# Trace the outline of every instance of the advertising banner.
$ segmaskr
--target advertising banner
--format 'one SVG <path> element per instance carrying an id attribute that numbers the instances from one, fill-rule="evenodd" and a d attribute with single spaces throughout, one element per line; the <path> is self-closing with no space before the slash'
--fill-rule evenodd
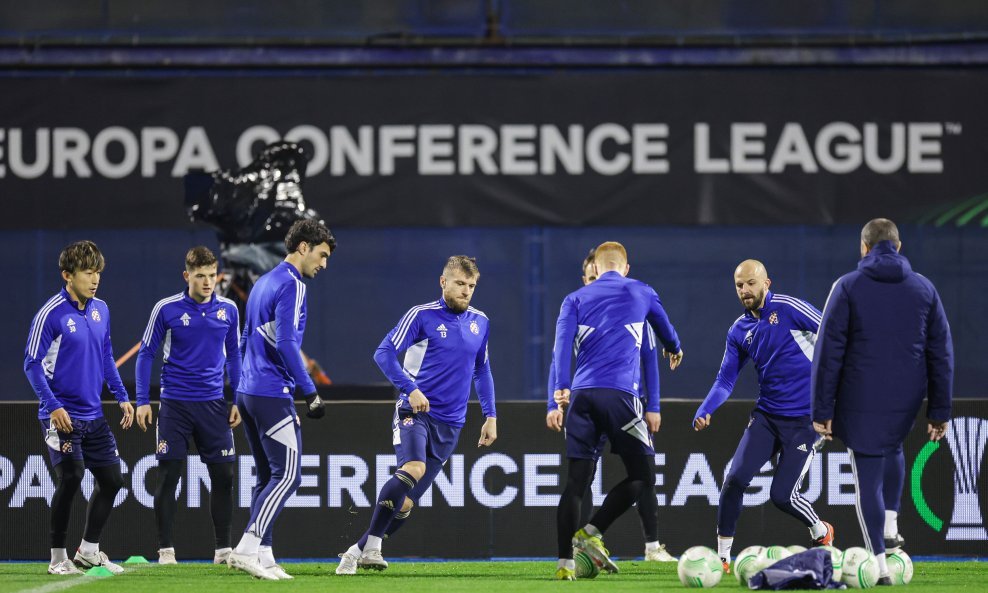
<path id="1" fill-rule="evenodd" d="M 982 213 L 988 173 L 982 165 L 988 134 L 981 99 L 988 91 L 988 80 L 979 69 L 713 69 L 606 70 L 342 74 L 149 76 L 57 75 L 2 79 L 0 97 L 0 190 L 6 209 L 0 228 L 184 227 L 183 176 L 190 172 L 244 167 L 265 145 L 283 139 L 301 143 L 309 153 L 305 198 L 332 226 L 814 224 L 859 223 L 880 215 L 908 224 L 944 214 Z"/>
<path id="2" fill-rule="evenodd" d="M 476 447 L 482 415 L 474 404 L 454 455 L 403 529 L 386 543 L 385 555 L 447 558 L 548 557 L 555 556 L 555 515 L 566 474 L 562 434 L 546 430 L 543 405 L 531 402 L 499 404 L 499 438 L 491 449 Z M 376 403 L 333 404 L 322 421 L 303 420 L 302 485 L 277 521 L 274 548 L 280 557 L 335 557 L 364 533 L 379 490 L 394 472 L 395 458 L 391 443 L 392 404 Z M 905 444 L 906 474 L 899 524 L 910 554 L 988 555 L 985 446 L 988 441 L 988 400 L 963 400 L 955 402 L 954 417 L 946 439 L 935 445 L 926 440 L 921 419 Z M 656 438 L 655 492 L 659 506 L 659 537 L 675 554 L 695 544 L 714 545 L 718 496 L 728 462 L 747 423 L 751 402 L 728 402 L 716 414 L 711 428 L 698 434 L 689 425 L 698 402 L 672 401 L 663 404 L 663 425 Z M 0 559 L 40 559 L 48 557 L 48 529 L 54 480 L 34 404 L 8 403 L 0 405 L 0 534 Z M 107 405 L 104 410 L 118 437 L 125 484 L 101 541 L 112 558 L 138 554 L 153 556 L 157 548 L 153 502 L 156 475 L 155 432 L 120 431 L 117 406 Z M 855 510 L 853 480 L 848 453 L 835 441 L 816 457 L 800 490 L 823 519 L 835 524 L 839 548 L 863 544 Z M 210 485 L 206 466 L 192 454 L 179 487 L 175 535 L 179 558 L 211 558 L 214 543 L 208 507 Z M 773 466 L 769 462 L 747 490 L 736 540 L 737 549 L 754 544 L 809 544 L 804 526 L 773 507 L 768 498 Z M 241 428 L 236 430 L 234 543 L 246 525 L 254 468 Z M 631 510 L 605 534 L 610 550 L 619 557 L 642 555 L 643 542 L 637 514 Z M 599 506 L 608 487 L 624 477 L 619 459 L 605 454 L 594 483 L 594 504 Z M 77 499 L 68 536 L 70 548 L 80 539 L 85 511 L 83 497 Z M 88 472 L 81 490 L 88 498 L 94 483 Z"/>

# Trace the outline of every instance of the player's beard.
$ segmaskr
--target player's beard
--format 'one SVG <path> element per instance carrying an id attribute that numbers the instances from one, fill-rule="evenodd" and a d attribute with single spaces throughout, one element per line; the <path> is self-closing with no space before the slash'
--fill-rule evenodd
<path id="1" fill-rule="evenodd" d="M 459 301 L 447 299 L 447 305 L 451 311 L 456 314 L 460 314 L 466 311 L 469 306 L 469 303 L 463 304 Z"/>
<path id="2" fill-rule="evenodd" d="M 743 300 L 741 301 L 743 306 L 750 311 L 754 311 L 758 310 L 764 301 L 765 293 L 763 292 L 759 294 L 753 294 L 752 299 L 749 303 Z"/>

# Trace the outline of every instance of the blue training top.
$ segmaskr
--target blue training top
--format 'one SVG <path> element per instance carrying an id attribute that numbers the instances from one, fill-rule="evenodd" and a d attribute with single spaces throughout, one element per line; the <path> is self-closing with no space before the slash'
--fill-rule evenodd
<path id="1" fill-rule="evenodd" d="M 89 299 L 82 311 L 64 288 L 41 308 L 32 321 L 24 358 L 24 371 L 40 401 L 38 418 L 48 418 L 53 411 L 63 407 L 74 419 L 93 420 L 103 416 L 100 398 L 105 381 L 118 402 L 127 402 L 129 398 L 115 365 L 110 335 L 110 316 L 106 302 L 96 298 Z"/>
<path id="2" fill-rule="evenodd" d="M 564 299 L 557 322 L 553 356 L 553 364 L 556 374 L 554 389 L 611 388 L 638 396 L 642 342 L 647 334 L 644 327 L 647 321 L 654 328 L 659 340 L 667 351 L 677 354 L 680 350 L 680 341 L 654 289 L 642 282 L 627 278 L 615 271 L 608 271 L 598 277 L 596 281 L 571 293 Z M 570 348 L 575 342 L 577 350 L 576 375 L 570 380 L 571 357 Z"/>
<path id="3" fill-rule="evenodd" d="M 411 308 L 381 342 L 374 355 L 374 360 L 388 379 L 400 392 L 399 398 L 407 402 L 409 394 L 416 389 L 420 389 L 429 401 L 429 416 L 452 426 L 461 427 L 465 422 L 472 377 L 484 417 L 496 417 L 494 386 L 488 354 L 489 320 L 483 312 L 470 306 L 464 313 L 455 314 L 441 298 L 436 301 Z M 405 351 L 404 363 L 399 365 L 398 354 Z"/>
<path id="4" fill-rule="evenodd" d="M 724 356 L 717 376 L 708 394 L 698 409 L 694 419 L 714 412 L 731 394 L 741 369 L 750 357 L 756 366 L 760 388 L 756 408 L 772 414 L 790 417 L 809 416 L 811 411 L 810 388 L 810 374 L 816 338 L 821 318 L 820 312 L 806 301 L 768 291 L 757 319 L 748 309 L 732 325 L 728 331 Z"/>
<path id="5" fill-rule="evenodd" d="M 240 380 L 241 368 L 239 315 L 234 301 L 215 294 L 206 302 L 199 304 L 186 291 L 159 301 L 153 308 L 136 361 L 136 393 L 138 406 L 148 404 L 152 363 L 159 347 L 163 347 L 163 364 L 161 374 L 161 399 L 196 401 L 207 401 L 223 398 L 224 377 L 223 373 L 225 365 L 233 390 L 237 389 Z"/>
<path id="6" fill-rule="evenodd" d="M 284 261 L 259 278 L 252 289 L 246 307 L 246 318 L 240 345 L 243 361 L 241 378 L 237 391 L 250 395 L 292 399 L 297 385 L 306 394 L 316 393 L 315 385 L 305 369 L 300 350 L 306 323 L 306 288 L 299 271 L 290 263 Z"/>

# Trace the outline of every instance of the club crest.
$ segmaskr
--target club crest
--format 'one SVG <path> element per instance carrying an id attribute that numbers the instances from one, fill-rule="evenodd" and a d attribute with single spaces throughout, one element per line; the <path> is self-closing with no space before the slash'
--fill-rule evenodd
<path id="1" fill-rule="evenodd" d="M 73 449 L 72 442 L 70 441 L 64 441 L 61 445 L 61 452 L 64 454 L 68 454 L 72 453 Z"/>
<path id="2" fill-rule="evenodd" d="M 157 445 L 157 454 L 167 454 L 169 450 L 169 446 L 166 440 L 160 439 Z"/>
<path id="3" fill-rule="evenodd" d="M 91 312 L 91 317 L 94 322 L 99 322 L 101 321 L 101 317 L 98 310 L 94 308 Z"/>
<path id="4" fill-rule="evenodd" d="M 778 325 L 779 321 L 778 317 L 777 312 L 772 312 L 768 318 L 768 322 L 772 325 Z"/>
<path id="5" fill-rule="evenodd" d="M 403 419 L 402 424 L 405 426 L 412 426 L 414 423 L 414 419 L 411 417 L 407 417 Z"/>
<path id="6" fill-rule="evenodd" d="M 217 312 L 217 319 L 222 321 L 226 321 L 227 320 L 227 316 L 226 309 L 222 308 L 220 308 Z"/>
<path id="7" fill-rule="evenodd" d="M 471 321 L 469 327 L 471 332 L 475 335 L 479 335 L 479 324 L 475 321 Z"/>

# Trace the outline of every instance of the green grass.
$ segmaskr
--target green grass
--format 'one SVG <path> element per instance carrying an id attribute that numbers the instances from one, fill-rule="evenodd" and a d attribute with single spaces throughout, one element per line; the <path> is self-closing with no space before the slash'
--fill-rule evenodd
<path id="1" fill-rule="evenodd" d="M 339 577 L 334 574 L 335 562 L 284 564 L 284 568 L 296 577 L 293 581 L 262 582 L 224 567 L 205 564 L 181 564 L 177 566 L 146 565 L 119 576 L 105 578 L 48 576 L 45 572 L 46 564 L 24 563 L 0 564 L 0 593 L 11 593 L 29 590 L 62 581 L 80 581 L 80 585 L 65 589 L 74 593 L 85 593 L 89 591 L 131 593 L 209 593 L 279 591 L 315 592 L 344 591 L 407 593 L 475 590 L 479 591 L 518 592 L 558 591 L 562 586 L 582 590 L 604 586 L 609 591 L 685 591 L 677 579 L 675 563 L 618 562 L 622 572 L 617 575 L 602 575 L 592 581 L 561 583 L 550 580 L 555 563 L 547 562 L 395 562 L 385 573 L 363 572 L 353 577 Z M 975 562 L 923 562 L 915 564 L 915 574 L 908 593 L 985 591 L 988 564 Z M 727 576 L 717 587 L 721 590 L 744 591 L 732 576 Z"/>

